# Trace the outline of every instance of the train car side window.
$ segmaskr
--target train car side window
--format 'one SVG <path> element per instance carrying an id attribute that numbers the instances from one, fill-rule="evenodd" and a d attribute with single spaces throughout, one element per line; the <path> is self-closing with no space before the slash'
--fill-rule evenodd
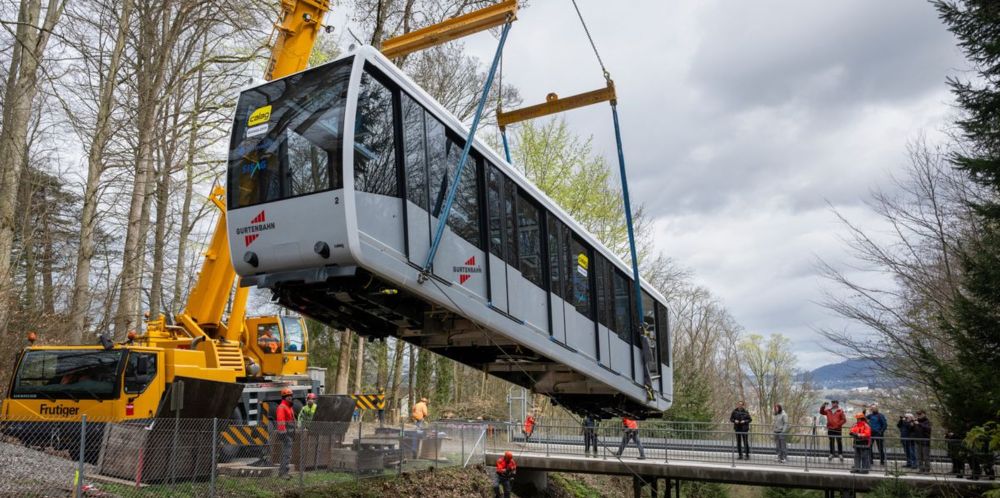
<path id="1" fill-rule="evenodd" d="M 660 371 L 659 361 L 654 361 L 657 357 L 658 342 L 658 338 L 660 331 L 656 319 L 656 313 L 655 302 L 649 294 L 644 291 L 642 293 L 643 315 L 643 322 L 649 328 L 651 335 L 649 340 L 654 365 L 653 372 L 658 374 Z"/>
<path id="2" fill-rule="evenodd" d="M 487 180 L 487 207 L 489 230 L 489 238 L 490 252 L 499 258 L 504 259 L 503 248 L 503 239 L 504 219 L 502 209 L 502 194 L 503 176 L 494 165 L 488 163 Z"/>
<path id="3" fill-rule="evenodd" d="M 398 183 L 395 158 L 395 136 L 393 122 L 392 92 L 367 72 L 362 77 L 355 124 L 354 155 L 355 189 L 359 191 L 390 196 L 398 196 Z"/>
<path id="4" fill-rule="evenodd" d="M 591 266 L 592 252 L 582 241 L 575 236 L 571 236 L 569 243 L 571 256 L 568 279 L 572 286 L 571 302 L 580 314 L 592 319 L 591 304 L 590 306 L 591 292 L 589 274 Z"/>
<path id="5" fill-rule="evenodd" d="M 435 217 L 439 216 L 446 197 L 450 179 L 447 173 L 445 128 L 443 124 L 427 112 L 425 119 L 428 174 L 429 190 L 429 205 L 431 213 Z"/>
<path id="6" fill-rule="evenodd" d="M 504 213 L 506 238 L 505 243 L 505 261 L 512 266 L 518 267 L 518 246 L 516 220 L 515 214 L 516 198 L 516 185 L 508 178 L 504 177 L 504 187 L 503 191 L 504 201 Z"/>
<path id="7" fill-rule="evenodd" d="M 562 234 L 561 223 L 555 217 L 550 214 L 547 218 L 547 231 L 548 243 L 549 271 L 551 282 L 550 288 L 553 293 L 564 299 L 564 290 L 562 282 L 565 270 L 560 262 L 560 255 L 563 254 L 562 249 L 563 242 L 561 239 Z"/>
<path id="8" fill-rule="evenodd" d="M 424 109 L 404 93 L 401 97 L 401 103 L 403 118 L 403 136 L 407 198 L 416 205 L 426 210 L 428 210 L 426 156 L 425 146 Z"/>
<path id="9" fill-rule="evenodd" d="M 477 156 L 470 151 L 469 157 L 458 181 L 459 185 L 448 218 L 447 224 L 453 231 L 471 244 L 479 248 L 482 244 L 480 234 L 479 193 L 477 167 L 479 162 Z M 450 181 L 454 179 L 458 171 L 462 150 L 462 143 L 448 136 L 446 151 L 448 169 L 447 173 Z M 445 189 L 443 197 L 447 198 L 447 189 Z"/>
<path id="10" fill-rule="evenodd" d="M 658 347 L 661 357 L 660 362 L 668 367 L 670 366 L 669 348 L 670 344 L 669 337 L 670 334 L 668 309 L 661 303 L 656 303 L 657 327 L 658 333 L 657 337 Z"/>
<path id="11" fill-rule="evenodd" d="M 598 322 L 614 331 L 612 309 L 613 311 L 612 300 L 610 290 L 611 282 L 609 275 L 610 264 L 602 255 L 595 255 L 594 270 L 596 273 L 596 287 L 595 291 L 597 300 Z"/>
<path id="12" fill-rule="evenodd" d="M 629 281 L 620 271 L 614 270 L 612 272 L 614 299 L 615 330 L 619 337 L 626 342 L 630 342 L 630 337 L 632 318 Z"/>
<path id="13" fill-rule="evenodd" d="M 518 237 L 519 243 L 519 267 L 524 277 L 536 285 L 544 288 L 542 277 L 542 263 L 540 213 L 538 208 L 526 197 L 524 193 L 519 191 L 517 197 Z"/>
<path id="14" fill-rule="evenodd" d="M 151 382 L 155 379 L 157 371 L 156 353 L 149 353 L 129 352 L 124 379 L 124 392 L 130 394 L 137 394 L 142 393 Z"/>

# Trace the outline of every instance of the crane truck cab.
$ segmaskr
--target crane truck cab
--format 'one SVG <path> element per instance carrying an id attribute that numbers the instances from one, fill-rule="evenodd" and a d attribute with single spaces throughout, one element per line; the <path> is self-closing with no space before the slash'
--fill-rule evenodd
<path id="1" fill-rule="evenodd" d="M 303 319 L 299 317 L 270 315 L 246 318 L 246 327 L 249 338 L 245 350 L 248 356 L 260 366 L 260 376 L 276 377 L 298 376 L 307 374 L 308 344 L 308 333 Z"/>
<path id="2" fill-rule="evenodd" d="M 93 421 L 117 421 L 152 418 L 156 414 L 166 382 L 164 352 L 163 348 L 116 345 L 111 348 L 96 346 L 31 346 L 20 353 L 2 410 L 2 419 L 31 422 L 56 421 L 78 421 L 83 414 Z"/>

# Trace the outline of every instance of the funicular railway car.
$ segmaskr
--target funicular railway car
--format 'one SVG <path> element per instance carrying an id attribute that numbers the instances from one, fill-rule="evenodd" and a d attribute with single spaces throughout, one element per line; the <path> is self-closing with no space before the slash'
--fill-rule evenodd
<path id="1" fill-rule="evenodd" d="M 475 140 L 429 278 L 419 278 L 451 183 L 455 176 L 468 129 L 373 47 L 364 47 L 333 62 L 242 91 L 234 118 L 228 169 L 228 226 L 233 262 L 243 284 L 271 289 L 278 303 L 326 323 L 376 337 L 395 336 L 542 393 L 573 411 L 604 415 L 656 416 L 671 405 L 672 383 L 668 318 L 663 296 L 643 283 L 644 323 L 651 332 L 649 354 L 642 354 L 630 269 L 490 147 Z M 652 393 L 643 386 L 648 372 Z"/>

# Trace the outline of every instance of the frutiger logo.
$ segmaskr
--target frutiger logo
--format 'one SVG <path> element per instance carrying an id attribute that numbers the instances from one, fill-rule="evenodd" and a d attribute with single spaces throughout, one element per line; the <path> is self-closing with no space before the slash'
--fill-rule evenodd
<path id="1" fill-rule="evenodd" d="M 263 210 L 251 220 L 250 225 L 243 227 L 238 227 L 235 234 L 244 236 L 244 242 L 247 247 L 253 243 L 260 235 L 258 232 L 274 229 L 276 225 L 274 222 L 267 222 L 266 217 L 266 212 Z"/>
<path id="2" fill-rule="evenodd" d="M 79 412 L 79 407 L 68 407 L 60 405 L 53 405 L 41 404 L 39 410 L 41 415 L 50 415 L 62 417 L 68 417 L 77 415 Z"/>

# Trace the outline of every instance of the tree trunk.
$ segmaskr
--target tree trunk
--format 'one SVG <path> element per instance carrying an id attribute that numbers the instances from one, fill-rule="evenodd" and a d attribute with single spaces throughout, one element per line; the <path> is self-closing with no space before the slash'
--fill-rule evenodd
<path id="1" fill-rule="evenodd" d="M 155 126 L 168 63 L 183 30 L 192 21 L 188 18 L 197 5 L 169 0 L 137 4 L 137 16 L 139 20 L 139 31 L 135 57 L 137 89 L 136 121 L 138 136 L 135 160 L 135 177 L 127 221 L 127 227 L 120 280 L 121 286 L 114 330 L 119 337 L 141 321 L 139 306 L 141 299 L 141 273 L 144 261 L 143 243 L 147 233 L 149 202 L 152 183 L 153 140 L 157 137 Z"/>
<path id="2" fill-rule="evenodd" d="M 348 394 L 349 377 L 351 358 L 351 351 L 353 339 L 353 335 L 350 329 L 345 329 L 341 332 L 340 347 L 340 352 L 338 360 L 338 368 L 335 385 L 335 394 Z"/>
<path id="3" fill-rule="evenodd" d="M 414 345 L 410 344 L 407 346 L 408 352 L 408 391 L 408 402 L 411 407 L 416 402 L 415 395 L 416 395 L 415 388 L 416 360 Z"/>
<path id="4" fill-rule="evenodd" d="M 391 384 L 391 389 L 389 392 L 389 402 L 391 422 L 394 424 L 398 423 L 399 409 L 400 385 L 402 381 L 402 371 L 405 342 L 397 337 L 394 352 L 394 360 Z"/>
<path id="5" fill-rule="evenodd" d="M 54 240 L 52 235 L 51 210 L 52 205 L 49 198 L 47 180 L 43 180 L 41 191 L 42 202 L 41 225 L 42 235 L 41 242 L 42 246 L 41 267 L 42 293 L 42 310 L 44 314 L 43 320 L 51 320 L 55 313 L 55 295 L 53 279 L 53 247 Z"/>
<path id="6" fill-rule="evenodd" d="M 71 301 L 70 322 L 70 343 L 82 343 L 90 301 L 90 290 L 89 283 L 92 261 L 95 251 L 94 237 L 96 232 L 97 220 L 98 189 L 105 166 L 104 153 L 113 133 L 111 124 L 112 110 L 116 103 L 115 90 L 129 28 L 132 0 L 122 0 L 115 42 L 107 68 L 107 72 L 101 85 L 94 131 L 92 135 L 88 152 L 88 169 L 86 182 L 84 187 L 80 234 L 76 271 Z"/>
<path id="7" fill-rule="evenodd" d="M 27 139 L 32 103 L 37 91 L 38 73 L 49 37 L 60 17 L 65 6 L 65 0 L 48 0 L 44 22 L 40 23 L 41 9 L 41 0 L 21 0 L 7 80 L 3 98 L 2 128 L 0 128 L 0 191 L 7 195 L 0 195 L 0 335 L 6 331 L 13 292 L 11 262 L 14 237 L 16 197 L 10 192 L 16 192 L 22 176 L 22 158 L 27 156 Z"/>
<path id="8" fill-rule="evenodd" d="M 361 393 L 364 359 L 364 352 L 365 338 L 359 335 L 358 340 L 357 354 L 355 371 L 354 388 L 354 393 L 357 394 Z"/>

